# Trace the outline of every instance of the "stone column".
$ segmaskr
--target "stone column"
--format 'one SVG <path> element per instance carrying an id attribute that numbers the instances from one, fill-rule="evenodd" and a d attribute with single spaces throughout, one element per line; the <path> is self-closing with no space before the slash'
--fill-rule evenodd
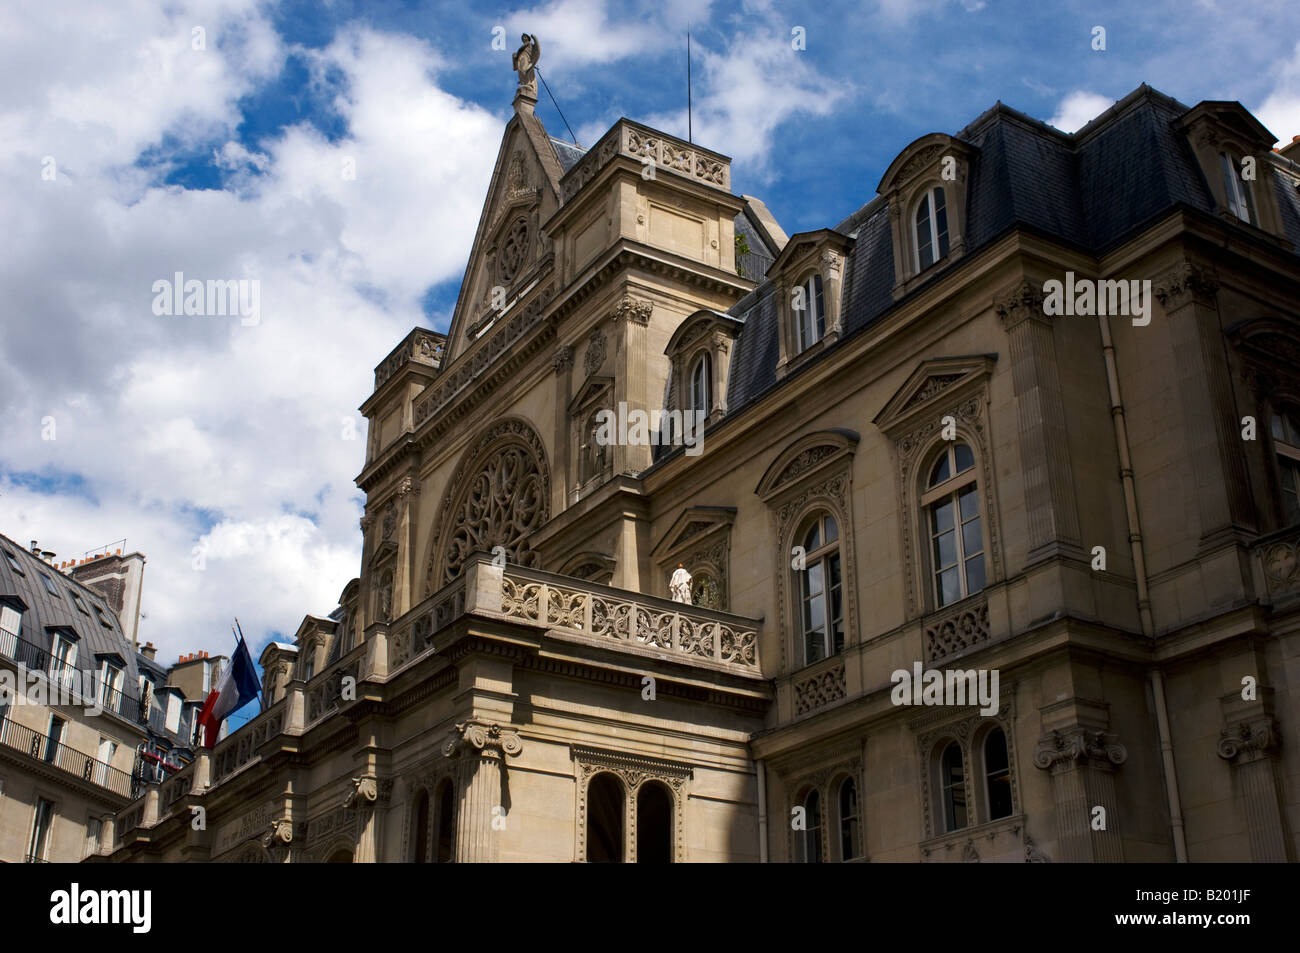
<path id="1" fill-rule="evenodd" d="M 408 475 L 401 480 L 396 494 L 399 516 L 397 532 L 398 551 L 393 565 L 394 581 L 390 619 L 397 619 L 419 601 L 416 589 L 417 583 L 414 573 L 412 555 L 415 549 L 418 515 L 418 504 L 421 488 L 420 480 Z"/>
<path id="2" fill-rule="evenodd" d="M 1202 547 L 1213 546 L 1240 530 L 1255 530 L 1240 430 L 1217 310 L 1218 281 L 1210 271 L 1184 260 L 1153 280 L 1153 294 L 1159 299 L 1169 325 L 1174 351 L 1189 459 L 1194 460 Z"/>
<path id="3" fill-rule="evenodd" d="M 392 780 L 380 779 L 371 773 L 352 779 L 354 788 L 344 805 L 359 812 L 356 818 L 357 844 L 353 859 L 353 863 L 375 863 L 379 861 L 381 848 L 381 819 L 377 816 L 379 809 L 386 805 L 391 794 Z"/>
<path id="4" fill-rule="evenodd" d="M 1274 756 L 1281 743 L 1276 720 L 1265 715 L 1233 723 L 1223 730 L 1217 748 L 1218 754 L 1232 765 L 1235 785 L 1244 808 L 1252 862 L 1289 862 L 1286 831 L 1279 799 Z"/>
<path id="5" fill-rule="evenodd" d="M 1028 561 L 1066 549 L 1082 558 L 1082 543 L 1051 319 L 1044 312 L 1041 288 L 1024 281 L 1003 294 L 994 305 L 1008 338 L 1012 364 L 1012 378 L 1016 400 L 1019 450 L 1023 466 L 1028 533 Z"/>
<path id="6" fill-rule="evenodd" d="M 1127 750 L 1106 732 L 1077 726 L 1050 731 L 1041 738 L 1034 756 L 1034 765 L 1051 773 L 1054 792 L 1059 860 L 1070 862 L 1123 862 L 1123 845 L 1119 835 L 1113 771 L 1127 759 Z M 1105 809 L 1105 830 L 1093 830 L 1093 809 L 1099 806 Z"/>
<path id="7" fill-rule="evenodd" d="M 651 404 L 658 408 L 661 395 L 648 395 L 647 352 L 647 327 L 654 306 L 651 301 L 624 294 L 613 310 L 616 340 L 619 346 L 615 364 L 615 412 L 620 401 L 626 401 L 628 413 L 634 410 L 649 411 Z M 648 443 L 641 446 L 621 446 L 614 449 L 614 473 L 640 472 L 652 463 L 651 447 Z"/>
<path id="8" fill-rule="evenodd" d="M 495 817 L 507 818 L 510 805 L 505 769 L 506 757 L 520 754 L 523 745 L 514 729 L 491 722 L 473 719 L 456 725 L 443 748 L 444 757 L 458 760 L 456 775 L 459 803 L 456 819 L 455 860 L 459 863 L 490 862 L 495 860 L 498 852 L 493 821 Z"/>
<path id="9" fill-rule="evenodd" d="M 574 429 L 581 434 L 582 420 L 570 420 L 568 410 L 572 395 L 572 371 L 574 363 L 574 350 L 572 346 L 562 345 L 556 349 L 553 360 L 556 382 L 556 407 L 554 440 L 555 460 L 552 472 L 553 485 L 550 505 L 552 513 L 560 513 L 567 507 L 568 489 L 572 481 L 575 486 L 580 474 L 571 471 L 571 447 Z"/>
<path id="10" fill-rule="evenodd" d="M 843 256 L 833 249 L 827 248 L 822 251 L 819 262 L 824 281 L 825 332 L 824 339 L 828 347 L 842 335 L 842 280 L 844 260 Z"/>

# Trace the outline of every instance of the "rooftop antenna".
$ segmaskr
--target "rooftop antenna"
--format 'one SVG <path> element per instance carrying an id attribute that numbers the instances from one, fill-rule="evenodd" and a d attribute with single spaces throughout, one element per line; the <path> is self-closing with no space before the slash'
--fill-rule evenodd
<path id="1" fill-rule="evenodd" d="M 691 85 L 691 37 L 689 25 L 687 34 L 688 46 L 687 68 L 688 78 L 688 143 L 693 144 L 692 108 Z"/>
<path id="2" fill-rule="evenodd" d="M 556 109 L 569 132 L 571 138 L 573 139 L 574 145 L 580 147 L 577 139 L 562 112 L 554 96 L 539 69 L 535 68 L 536 72 L 553 103 Z"/>

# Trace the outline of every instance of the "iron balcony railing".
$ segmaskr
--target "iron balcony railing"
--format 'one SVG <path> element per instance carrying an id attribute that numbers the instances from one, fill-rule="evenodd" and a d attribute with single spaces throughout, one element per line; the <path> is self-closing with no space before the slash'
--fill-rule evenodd
<path id="1" fill-rule="evenodd" d="M 115 768 L 89 755 L 71 748 L 61 742 L 26 726 L 18 724 L 7 717 L 0 721 L 0 745 L 22 752 L 34 759 L 47 763 L 83 780 L 93 783 L 123 797 L 130 797 L 133 779 L 129 773 Z"/>
<path id="2" fill-rule="evenodd" d="M 44 673 L 52 686 L 62 686 L 82 704 L 94 704 L 131 722 L 141 724 L 147 709 L 141 699 L 112 688 L 104 681 L 102 673 L 77 668 L 58 659 L 49 650 L 6 631 L 0 629 L 0 655 L 22 665 L 29 671 Z M 87 687 L 91 689 L 91 698 L 85 697 Z M 89 685 L 85 682 L 87 673 L 91 676 Z"/>

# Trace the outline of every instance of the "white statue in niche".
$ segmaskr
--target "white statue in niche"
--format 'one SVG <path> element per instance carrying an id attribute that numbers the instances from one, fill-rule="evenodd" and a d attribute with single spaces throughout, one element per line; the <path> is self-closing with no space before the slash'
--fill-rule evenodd
<path id="1" fill-rule="evenodd" d="M 691 574 L 685 569 L 683 564 L 679 563 L 670 580 L 670 593 L 673 601 L 687 604 L 691 604 Z"/>

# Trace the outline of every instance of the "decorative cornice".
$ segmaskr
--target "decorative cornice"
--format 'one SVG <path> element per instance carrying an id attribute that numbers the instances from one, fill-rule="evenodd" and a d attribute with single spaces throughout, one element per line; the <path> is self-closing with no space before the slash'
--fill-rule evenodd
<path id="1" fill-rule="evenodd" d="M 1280 746 L 1281 742 L 1280 732 L 1277 722 L 1271 716 L 1262 716 L 1229 726 L 1222 731 L 1217 747 L 1217 752 L 1220 757 L 1238 764 L 1249 763 L 1267 755 L 1271 750 Z"/>
<path id="2" fill-rule="evenodd" d="M 1153 291 L 1167 314 L 1181 308 L 1190 303 L 1213 305 L 1220 284 L 1212 271 L 1194 264 L 1187 260 L 1182 260 L 1156 278 L 1153 283 Z"/>
<path id="3" fill-rule="evenodd" d="M 1045 770 L 1068 766 L 1076 761 L 1105 762 L 1118 766 L 1127 760 L 1127 749 L 1114 740 L 1115 735 L 1098 730 L 1073 726 L 1063 729 L 1054 729 L 1040 739 L 1033 758 L 1035 765 Z"/>
<path id="4" fill-rule="evenodd" d="M 504 760 L 505 756 L 517 756 L 522 750 L 522 743 L 516 731 L 512 728 L 484 720 L 472 719 L 455 725 L 443 747 L 443 757 L 452 758 L 466 755 L 493 758 Z"/>

